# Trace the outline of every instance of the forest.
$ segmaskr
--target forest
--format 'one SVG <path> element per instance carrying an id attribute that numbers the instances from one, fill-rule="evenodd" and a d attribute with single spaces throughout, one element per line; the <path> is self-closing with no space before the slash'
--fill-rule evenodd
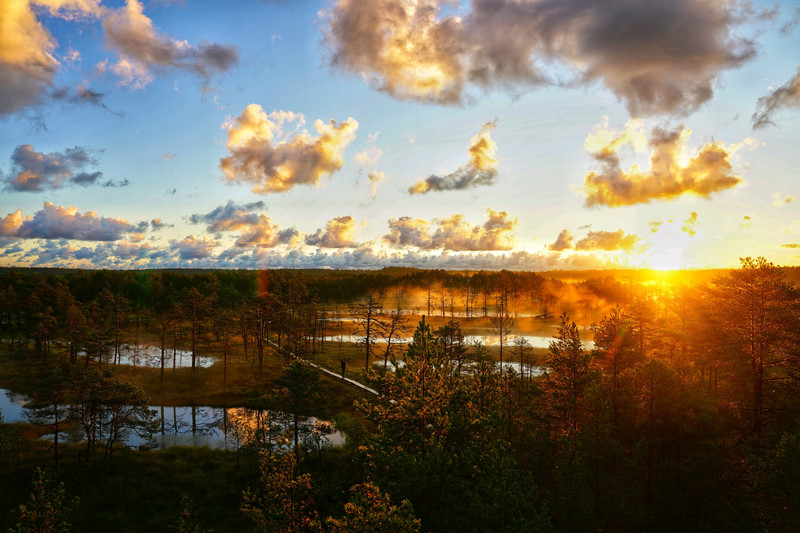
<path id="1" fill-rule="evenodd" d="M 0 527 L 9 531 L 350 532 L 797 531 L 800 515 L 800 296 L 798 269 L 784 268 L 760 257 L 742 259 L 737 269 L 709 271 L 579 271 L 561 272 L 457 271 L 387 268 L 380 270 L 83 270 L 4 268 L 0 272 Z"/>

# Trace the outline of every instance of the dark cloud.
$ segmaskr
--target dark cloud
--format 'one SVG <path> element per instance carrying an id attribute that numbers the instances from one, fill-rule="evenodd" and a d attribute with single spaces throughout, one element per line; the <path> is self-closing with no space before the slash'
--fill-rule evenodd
<path id="1" fill-rule="evenodd" d="M 44 153 L 36 151 L 31 144 L 17 146 L 12 153 L 10 171 L 1 177 L 7 190 L 34 192 L 59 189 L 68 184 L 84 186 L 99 185 L 105 187 L 119 187 L 128 185 L 128 180 L 103 180 L 103 173 L 99 171 L 92 172 L 82 171 L 85 167 L 98 165 L 97 151 L 77 146 L 69 148 L 62 152 Z"/>
<path id="2" fill-rule="evenodd" d="M 197 46 L 192 46 L 184 41 L 174 40 L 157 32 L 151 20 L 143 12 L 143 5 L 136 0 L 127 0 L 126 6 L 117 9 L 104 11 L 102 15 L 102 24 L 107 45 L 118 52 L 120 56 L 119 60 L 109 68 L 120 78 L 122 83 L 134 87 L 142 87 L 151 81 L 149 70 L 172 68 L 184 70 L 194 73 L 207 80 L 216 74 L 228 70 L 238 62 L 238 52 L 235 46 L 204 42 Z"/>
<path id="3" fill-rule="evenodd" d="M 586 85 L 599 81 L 625 103 L 631 114 L 689 113 L 712 97 L 714 84 L 723 70 L 737 67 L 756 53 L 752 42 L 736 33 L 741 23 L 754 15 L 735 2 L 698 0 L 653 0 L 633 3 L 629 0 L 531 0 L 472 0 L 469 10 L 442 10 L 453 3 L 445 0 L 338 0 L 325 15 L 325 39 L 332 67 L 365 78 L 374 87 L 398 98 L 449 104 L 465 103 L 482 91 L 500 87 L 516 92 L 540 85 L 562 83 L 554 65 L 567 67 L 574 77 L 569 84 Z"/>
<path id="4" fill-rule="evenodd" d="M 774 124 L 772 117 L 774 113 L 783 108 L 800 108 L 800 67 L 798 67 L 798 72 L 788 81 L 780 87 L 771 92 L 769 95 L 759 98 L 756 111 L 752 117 L 753 128 L 758 129 Z"/>
<path id="5" fill-rule="evenodd" d="M 121 117 L 125 116 L 123 112 L 111 110 L 103 101 L 105 94 L 92 90 L 86 84 L 82 84 L 74 89 L 61 87 L 53 90 L 50 95 L 53 99 L 68 102 L 74 104 L 87 104 L 99 107 L 117 116 Z"/>
<path id="6" fill-rule="evenodd" d="M 126 234 L 136 231 L 137 227 L 120 218 L 98 217 L 95 212 L 78 213 L 77 208 L 57 206 L 50 202 L 46 202 L 41 210 L 36 212 L 32 217 L 28 216 L 23 218 L 21 210 L 7 215 L 4 219 L 0 219 L 0 235 L 8 237 L 27 239 L 62 239 L 96 241 L 113 241 L 122 239 Z"/>
<path id="7" fill-rule="evenodd" d="M 212 239 L 198 238 L 193 235 L 189 235 L 180 241 L 172 241 L 170 245 L 171 250 L 178 253 L 179 258 L 185 261 L 189 261 L 206 258 L 210 257 L 214 248 L 218 247 L 220 244 Z"/>
<path id="8" fill-rule="evenodd" d="M 497 162 L 496 155 L 497 147 L 490 135 L 490 131 L 496 127 L 496 122 L 491 122 L 484 125 L 478 135 L 472 138 L 468 151 L 470 155 L 470 162 L 454 172 L 444 176 L 432 175 L 424 180 L 417 183 L 408 189 L 410 194 L 424 194 L 432 191 L 459 190 L 485 185 L 492 185 L 497 175 Z"/>
<path id="9" fill-rule="evenodd" d="M 208 213 L 204 214 L 192 214 L 189 218 L 189 222 L 193 224 L 198 224 L 203 223 L 208 224 L 208 232 L 217 233 L 221 231 L 230 231 L 239 229 L 245 226 L 258 224 L 259 215 L 254 212 L 265 209 L 266 205 L 263 201 L 259 201 L 245 204 L 238 204 L 230 200 L 225 204 L 217 207 Z"/>

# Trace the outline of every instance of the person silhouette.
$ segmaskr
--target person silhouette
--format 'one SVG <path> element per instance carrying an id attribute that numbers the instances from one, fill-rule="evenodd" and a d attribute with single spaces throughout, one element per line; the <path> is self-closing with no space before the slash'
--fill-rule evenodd
<path id="1" fill-rule="evenodd" d="M 345 358 L 341 359 L 341 369 L 342 379 L 345 379 L 346 362 Z"/>

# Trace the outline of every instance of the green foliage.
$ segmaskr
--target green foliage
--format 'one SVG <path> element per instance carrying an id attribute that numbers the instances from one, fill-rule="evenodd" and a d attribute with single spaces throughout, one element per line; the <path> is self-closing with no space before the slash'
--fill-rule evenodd
<path id="1" fill-rule="evenodd" d="M 268 533 L 311 531 L 314 523 L 314 518 L 311 513 L 312 497 L 311 479 L 309 474 L 299 475 L 296 471 L 297 463 L 295 454 L 287 453 L 282 454 L 266 451 L 262 453 L 260 465 L 260 479 L 256 488 L 249 488 L 244 491 L 241 507 L 242 512 L 255 523 L 257 530 Z"/>
<path id="2" fill-rule="evenodd" d="M 176 533 L 213 533 L 213 529 L 208 529 L 203 521 L 199 518 L 190 498 L 183 496 L 180 505 L 180 513 L 178 518 L 172 528 Z"/>
<path id="3" fill-rule="evenodd" d="M 420 521 L 414 517 L 413 507 L 408 500 L 404 500 L 398 505 L 392 505 L 389 495 L 384 493 L 375 485 L 371 483 L 357 485 L 351 488 L 351 500 L 344 505 L 345 516 L 340 518 L 327 517 L 319 531 L 334 533 L 419 533 L 421 525 Z"/>
<path id="4" fill-rule="evenodd" d="M 49 476 L 44 470 L 37 468 L 34 473 L 32 480 L 32 490 L 29 497 L 28 503 L 19 506 L 15 513 L 16 524 L 9 530 L 9 533 L 64 533 L 71 530 L 71 525 L 67 520 L 72 510 L 78 503 L 77 499 L 67 501 L 63 482 L 55 486 Z"/>

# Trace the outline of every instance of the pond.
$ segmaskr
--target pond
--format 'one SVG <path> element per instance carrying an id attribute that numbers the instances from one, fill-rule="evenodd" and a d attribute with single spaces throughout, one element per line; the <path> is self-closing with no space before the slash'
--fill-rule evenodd
<path id="1" fill-rule="evenodd" d="M 117 358 L 118 364 L 132 366 L 154 368 L 160 368 L 161 349 L 157 346 L 129 344 L 120 345 L 120 352 Z M 186 368 L 191 367 L 192 361 L 191 351 L 185 350 L 173 350 L 169 347 L 165 353 L 165 369 L 173 369 L 173 357 L 175 368 Z M 218 358 L 197 354 L 196 359 L 196 368 L 208 368 L 216 362 Z M 102 355 L 103 364 L 114 364 L 114 359 L 113 347 L 109 347 Z M 84 351 L 79 351 L 79 355 L 86 356 Z"/>
<path id="2" fill-rule="evenodd" d="M 292 443 L 287 431 L 290 426 L 290 415 L 277 411 L 260 410 L 237 407 L 225 408 L 206 406 L 149 406 L 155 416 L 156 430 L 151 438 L 144 438 L 130 431 L 124 435 L 123 441 L 127 446 L 151 449 L 162 449 L 174 446 L 187 446 L 234 450 L 256 439 L 263 443 L 289 447 Z M 328 446 L 339 446 L 345 443 L 345 436 L 329 422 L 312 417 L 302 419 L 300 428 L 301 440 L 305 448 L 316 449 Z M 0 389 L 0 409 L 5 423 L 21 422 L 25 423 L 32 422 L 30 413 L 24 407 L 31 399 L 6 389 Z M 63 442 L 80 442 L 83 437 L 83 430 L 78 426 L 69 431 L 59 432 L 59 440 Z"/>
<path id="3" fill-rule="evenodd" d="M 504 343 L 504 347 L 513 348 L 514 342 L 517 338 L 525 339 L 531 347 L 535 348 L 548 349 L 550 345 L 556 338 L 549 336 L 523 335 L 511 334 L 506 337 Z M 479 341 L 486 346 L 500 346 L 500 341 L 499 336 L 490 334 L 484 335 L 469 334 L 464 336 L 464 344 L 469 345 Z M 363 337 L 352 335 L 345 335 L 327 336 L 323 337 L 325 342 L 359 342 Z M 393 344 L 409 344 L 413 339 L 412 337 L 401 337 L 403 338 L 393 340 Z M 593 341 L 583 341 L 584 349 L 589 350 L 593 349 L 594 345 Z M 375 344 L 386 344 L 385 340 L 381 338 L 375 338 Z"/>

